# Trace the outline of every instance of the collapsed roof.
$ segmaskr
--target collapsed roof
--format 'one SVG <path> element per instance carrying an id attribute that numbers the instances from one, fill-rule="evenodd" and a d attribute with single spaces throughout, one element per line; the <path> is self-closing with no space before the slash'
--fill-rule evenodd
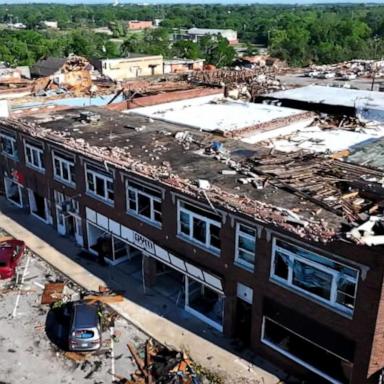
<path id="1" fill-rule="evenodd" d="M 68 149 L 108 163 L 162 183 L 206 202 L 266 224 L 279 227 L 301 237 L 324 242 L 340 237 L 346 237 L 346 233 L 364 223 L 373 215 L 382 219 L 384 211 L 384 172 L 335 157 L 312 153 L 302 150 L 287 154 L 262 145 L 247 144 L 214 131 L 203 132 L 185 125 L 180 122 L 175 123 L 159 120 L 134 113 L 126 114 L 92 107 L 85 109 L 74 109 L 46 112 L 18 120 L 4 120 L 0 122 L 0 127 L 19 130 L 55 143 Z M 354 240 L 363 244 L 361 237 L 349 236 Z M 88 115 L 98 115 L 95 119 L 83 120 Z"/>

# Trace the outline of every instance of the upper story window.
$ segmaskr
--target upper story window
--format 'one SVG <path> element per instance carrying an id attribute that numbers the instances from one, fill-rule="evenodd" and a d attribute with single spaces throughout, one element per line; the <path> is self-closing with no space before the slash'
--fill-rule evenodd
<path id="1" fill-rule="evenodd" d="M 274 239 L 273 250 L 273 256 L 271 272 L 271 278 L 288 286 L 317 300 L 328 304 L 337 309 L 352 315 L 355 304 L 359 271 L 355 269 L 287 242 L 279 239 Z"/>
<path id="2" fill-rule="evenodd" d="M 74 185 L 75 183 L 74 160 L 72 156 L 65 155 L 57 151 L 53 151 L 53 155 L 54 173 L 55 178 L 66 183 Z"/>
<path id="3" fill-rule="evenodd" d="M 129 213 L 132 213 L 149 220 L 157 224 L 162 224 L 162 211 L 161 213 L 162 194 L 160 191 L 140 184 L 134 181 L 128 180 L 127 183 L 127 208 Z"/>
<path id="4" fill-rule="evenodd" d="M 42 147 L 27 141 L 25 143 L 25 148 L 26 164 L 31 167 L 41 171 L 45 171 L 44 160 L 44 152 Z"/>
<path id="5" fill-rule="evenodd" d="M 237 223 L 236 230 L 236 250 L 235 263 L 245 267 L 249 269 L 254 269 L 255 258 L 256 244 L 256 231 L 255 229 L 240 223 Z"/>
<path id="6" fill-rule="evenodd" d="M 17 158 L 18 156 L 17 155 L 16 138 L 10 134 L 6 132 L 2 131 L 0 131 L 0 138 L 1 152 L 6 155 L 13 158 Z"/>
<path id="7" fill-rule="evenodd" d="M 220 251 L 221 245 L 220 235 L 221 223 L 221 219 L 218 215 L 197 207 L 186 202 L 180 201 L 178 203 L 178 234 L 216 252 Z"/>
<path id="8" fill-rule="evenodd" d="M 114 203 L 114 194 L 113 179 L 112 175 L 101 170 L 97 168 L 87 164 L 86 167 L 86 188 L 87 192 L 110 203 Z"/>

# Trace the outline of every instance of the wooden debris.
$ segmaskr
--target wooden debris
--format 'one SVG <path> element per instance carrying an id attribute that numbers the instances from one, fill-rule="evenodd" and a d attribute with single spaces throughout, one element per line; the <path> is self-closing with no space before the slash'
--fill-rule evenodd
<path id="1" fill-rule="evenodd" d="M 47 304 L 49 305 L 61 300 L 62 300 L 63 297 L 64 283 L 47 283 L 45 286 L 44 290 L 42 295 L 41 304 Z"/>
<path id="2" fill-rule="evenodd" d="M 165 384 L 170 383 L 198 384 L 200 381 L 193 369 L 193 364 L 186 354 L 177 351 L 171 350 L 149 339 L 145 345 L 145 359 L 141 358 L 136 348 L 130 343 L 127 345 L 135 362 L 139 369 L 135 373 L 131 375 L 131 381 L 124 378 L 125 381 L 121 380 L 120 383 L 127 384 L 154 384 L 160 382 Z"/>
<path id="3" fill-rule="evenodd" d="M 88 295 L 83 298 L 86 301 L 91 304 L 98 302 L 105 304 L 109 304 L 121 302 L 123 301 L 123 296 L 121 295 L 109 294 L 111 295 Z"/>
<path id="4" fill-rule="evenodd" d="M 87 354 L 84 354 L 76 352 L 69 351 L 64 353 L 64 356 L 69 359 L 76 362 L 82 362 L 86 360 L 88 356 Z"/>

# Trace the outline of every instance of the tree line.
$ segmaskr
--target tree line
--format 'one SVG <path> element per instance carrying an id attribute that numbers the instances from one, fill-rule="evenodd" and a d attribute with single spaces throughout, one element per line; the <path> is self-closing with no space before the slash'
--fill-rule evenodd
<path id="1" fill-rule="evenodd" d="M 260 44 L 268 47 L 271 54 L 287 61 L 292 65 L 303 66 L 314 63 L 324 64 L 357 58 L 376 59 L 384 56 L 384 6 L 376 5 L 289 6 L 255 5 L 123 5 L 114 7 L 110 5 L 64 5 L 52 4 L 10 5 L 0 5 L 0 23 L 6 23 L 18 21 L 27 25 L 28 30 L 20 31 L 0 31 L 0 60 L 18 64 L 29 64 L 45 55 L 61 55 L 71 52 L 93 57 L 116 57 L 129 51 L 162 55 L 167 58 L 176 56 L 190 58 L 201 57 L 214 64 L 221 66 L 229 65 L 235 56 L 234 50 L 222 39 L 203 39 L 198 43 L 183 40 L 172 44 L 169 35 L 183 28 L 195 27 L 210 28 L 228 28 L 236 30 L 241 41 L 247 44 Z M 131 34 L 126 31 L 125 21 L 134 19 L 145 20 L 161 19 L 161 28 L 147 31 L 141 34 Z M 93 33 L 90 29 L 108 25 L 116 36 L 123 40 L 123 44 L 117 45 L 106 36 Z M 38 30 L 42 20 L 57 20 L 61 31 L 53 32 Z"/>

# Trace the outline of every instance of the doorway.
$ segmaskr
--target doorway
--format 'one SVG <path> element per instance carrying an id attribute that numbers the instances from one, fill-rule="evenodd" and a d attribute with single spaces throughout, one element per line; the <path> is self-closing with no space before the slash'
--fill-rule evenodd
<path id="1" fill-rule="evenodd" d="M 48 208 L 47 199 L 46 199 L 38 193 L 31 190 L 28 190 L 30 209 L 31 214 L 36 217 L 45 222 L 46 223 L 48 223 L 49 219 L 48 214 Z"/>
<path id="2" fill-rule="evenodd" d="M 237 297 L 236 306 L 236 310 L 235 333 L 235 337 L 239 339 L 245 346 L 249 346 L 251 338 L 252 316 L 252 305 L 241 299 Z"/>

